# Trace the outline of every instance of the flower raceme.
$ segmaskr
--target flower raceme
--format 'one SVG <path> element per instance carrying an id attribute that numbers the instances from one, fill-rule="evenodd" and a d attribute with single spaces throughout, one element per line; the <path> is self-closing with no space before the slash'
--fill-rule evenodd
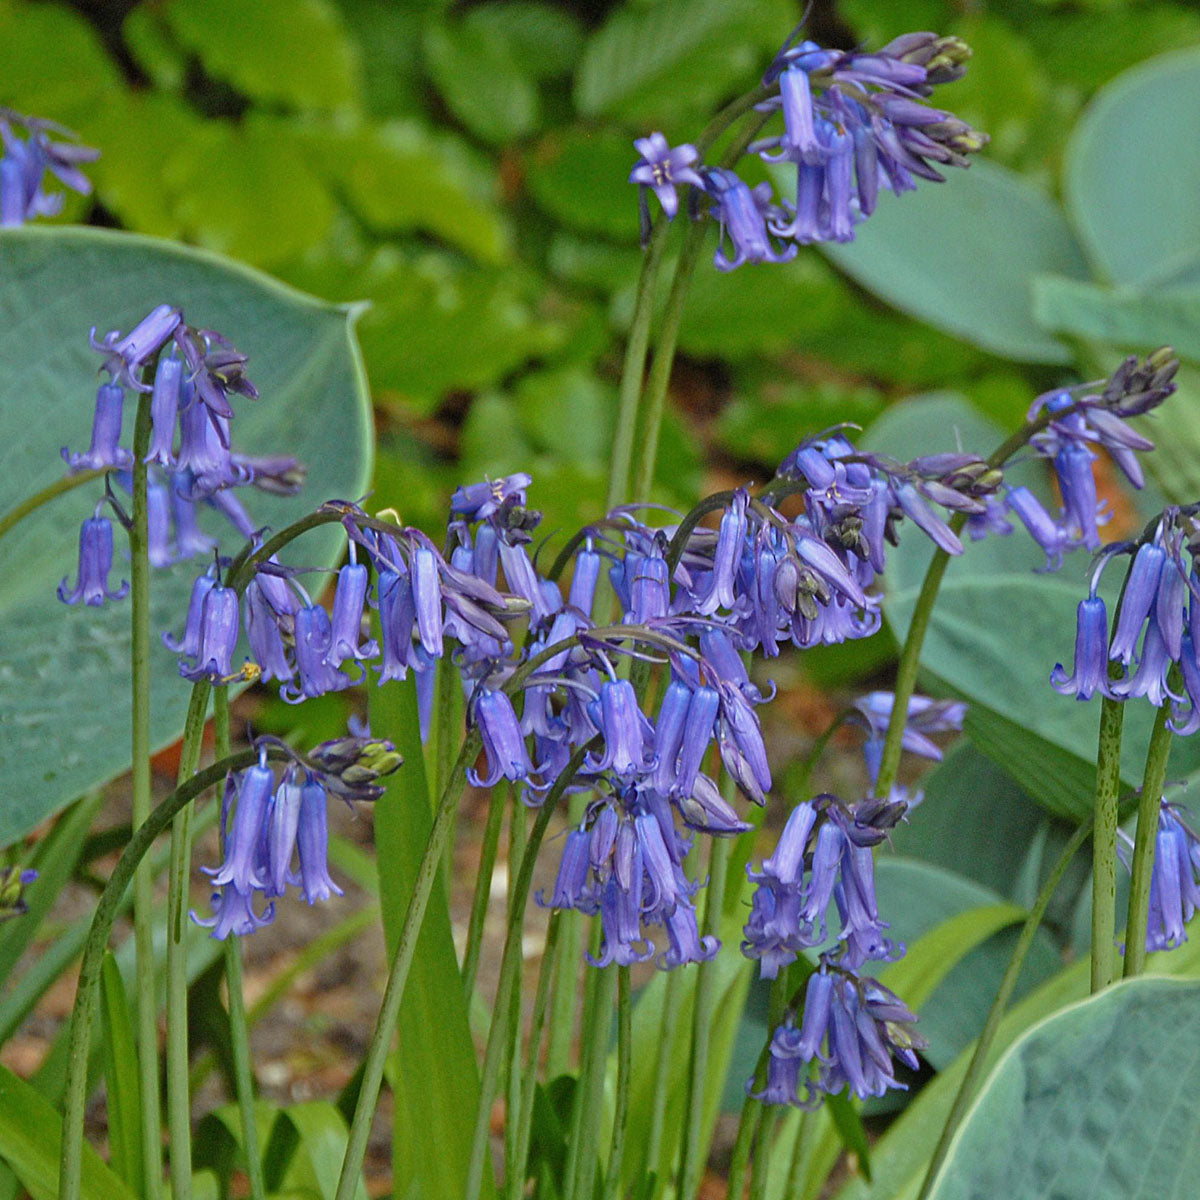
<path id="1" fill-rule="evenodd" d="M 699 166 L 697 149 L 687 143 L 673 148 L 659 131 L 634 142 L 640 156 L 629 180 L 638 184 L 643 240 L 649 227 L 646 193 L 653 190 L 668 220 L 678 212 L 677 185 L 688 185 L 709 197 L 722 233 L 714 261 L 719 270 L 731 270 L 748 262 L 787 262 L 801 246 L 817 242 L 853 240 L 855 225 L 873 214 L 881 188 L 899 195 L 916 187 L 916 179 L 943 181 L 940 167 L 967 167 L 970 155 L 984 147 L 988 138 L 956 117 L 925 103 L 937 85 L 961 78 L 971 51 L 961 40 L 917 32 L 897 39 L 873 53 L 827 50 L 810 41 L 787 41 L 762 79 L 771 94 L 757 106 L 762 113 L 782 113 L 783 131 L 753 143 L 749 150 L 768 162 L 796 167 L 795 200 L 773 201 L 770 183 L 750 188 L 729 168 Z"/>

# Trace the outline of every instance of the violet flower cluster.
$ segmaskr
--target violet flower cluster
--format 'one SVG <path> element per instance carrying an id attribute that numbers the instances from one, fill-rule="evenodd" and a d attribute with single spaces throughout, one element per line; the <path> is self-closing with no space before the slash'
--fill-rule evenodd
<path id="1" fill-rule="evenodd" d="M 274 900 L 296 886 L 310 905 L 344 893 L 328 872 L 327 799 L 331 793 L 348 801 L 377 799 L 385 790 L 376 781 L 397 769 L 402 761 L 389 742 L 354 736 L 320 744 L 305 759 L 294 755 L 277 781 L 267 758 L 269 745 L 289 750 L 273 738 L 259 738 L 259 763 L 227 778 L 221 813 L 221 837 L 225 858 L 217 868 L 203 868 L 212 880 L 211 918 L 190 914 L 197 924 L 211 929 L 214 938 L 249 934 L 274 919 Z M 261 911 L 256 913 L 255 894 L 267 900 Z"/>
<path id="2" fill-rule="evenodd" d="M 679 208 L 675 188 L 683 183 L 707 195 L 721 231 L 714 264 L 729 271 L 747 262 L 785 262 L 795 256 L 800 245 L 853 239 L 855 225 L 873 213 L 881 187 L 898 195 L 916 187 L 916 179 L 943 181 L 939 167 L 965 167 L 988 138 L 951 114 L 925 104 L 937 85 L 962 78 L 971 49 L 958 38 L 915 33 L 900 37 L 873 53 L 824 49 L 812 41 L 786 42 L 764 76 L 762 84 L 772 92 L 757 107 L 762 113 L 782 112 L 784 131 L 754 143 L 748 148 L 769 163 L 788 163 L 796 168 L 795 200 L 775 202 L 769 182 L 751 188 L 731 169 L 698 165 L 699 152 L 689 144 L 671 148 L 663 135 L 657 132 L 634 143 L 641 156 L 629 179 L 638 186 L 643 237 L 649 229 L 648 190 L 654 192 L 669 220 Z"/>
<path id="3" fill-rule="evenodd" d="M 160 304 L 127 333 L 115 330 L 98 339 L 92 330 L 92 347 L 105 356 L 102 369 L 110 378 L 97 389 L 90 446 L 86 452 L 61 451 L 70 471 L 106 471 L 125 491 L 131 491 L 132 452 L 121 442 L 128 393 L 150 394 L 152 425 L 149 448 L 144 460 L 149 466 L 147 501 L 149 560 L 157 568 L 214 551 L 218 542 L 202 530 L 197 516 L 202 509 L 216 509 L 242 538 L 252 537 L 257 529 L 235 491 L 250 484 L 272 494 L 292 494 L 302 485 L 303 471 L 292 457 L 255 458 L 239 454 L 231 448 L 232 394 L 256 399 L 258 393 L 245 374 L 246 359 L 220 334 L 188 327 L 179 308 Z M 81 528 L 78 568 L 74 587 L 65 578 L 57 591 L 64 603 L 95 605 L 125 597 L 127 584 L 112 588 L 107 579 L 113 563 L 113 527 L 103 510 L 110 506 L 126 529 L 131 522 L 111 487 Z M 204 661 L 221 657 L 214 651 Z"/>
<path id="4" fill-rule="evenodd" d="M 6 108 L 0 108 L 0 138 L 4 151 L 0 158 L 0 227 L 20 225 L 33 218 L 58 215 L 64 203 L 63 193 L 48 193 L 44 188 L 47 171 L 65 186 L 82 195 L 91 194 L 91 184 L 79 165 L 95 161 L 99 156 L 98 150 L 82 145 L 71 131 L 50 121 L 27 117 Z M 52 134 L 68 139 L 64 141 L 51 140 Z"/>
<path id="5" fill-rule="evenodd" d="M 1160 804 L 1155 840 L 1145 947 L 1150 952 L 1172 949 L 1187 941 L 1186 926 L 1200 904 L 1200 838 L 1187 822 L 1182 808 L 1163 800 Z M 1118 854 L 1124 866 L 1129 870 L 1134 840 L 1123 830 L 1118 830 Z"/>

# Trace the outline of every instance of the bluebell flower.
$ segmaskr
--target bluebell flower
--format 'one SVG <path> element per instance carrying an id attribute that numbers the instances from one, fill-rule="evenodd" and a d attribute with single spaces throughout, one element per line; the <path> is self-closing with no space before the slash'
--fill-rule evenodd
<path id="1" fill-rule="evenodd" d="M 343 690 L 353 685 L 356 680 L 344 671 L 330 665 L 327 659 L 331 638 L 331 626 L 329 616 L 320 605 L 310 605 L 301 608 L 294 616 L 295 636 L 295 657 L 298 679 L 290 680 L 280 691 L 280 697 L 289 703 L 299 703 L 304 699 Z"/>
<path id="2" fill-rule="evenodd" d="M 942 755 L 940 748 L 928 738 L 929 733 L 960 732 L 967 708 L 965 702 L 938 700 L 914 694 L 909 701 L 901 743 L 902 749 L 932 761 L 941 761 Z M 872 782 L 877 778 L 886 733 L 894 704 L 894 692 L 874 691 L 854 700 L 850 722 L 864 725 L 869 735 L 863 746 L 863 752 Z"/>
<path id="3" fill-rule="evenodd" d="M 236 780 L 236 807 L 225 849 L 225 861 L 216 869 L 204 868 L 215 886 L 223 887 L 227 885 L 242 894 L 266 887 L 268 882 L 266 871 L 268 860 L 266 840 L 268 810 L 275 787 L 274 774 L 267 764 L 264 751 L 258 764 L 247 769 Z"/>
<path id="4" fill-rule="evenodd" d="M 771 203 L 771 188 L 769 183 L 763 183 L 752 189 L 731 171 L 719 167 L 704 171 L 705 190 L 713 198 L 715 215 L 720 225 L 720 237 L 714 261 L 719 270 L 728 271 L 748 262 L 767 262 L 778 263 L 790 261 L 798 252 L 798 246 L 790 243 L 777 249 L 768 230 L 768 220 L 775 220 L 783 214 Z"/>
<path id="5" fill-rule="evenodd" d="M 627 780 L 645 770 L 648 764 L 645 727 L 648 723 L 641 712 L 631 683 L 627 680 L 612 679 L 601 684 L 598 702 L 594 702 L 592 718 L 603 737 L 604 743 L 599 755 L 589 755 L 584 764 L 584 770 L 590 773 L 611 772 Z"/>
<path id="6" fill-rule="evenodd" d="M 1076 641 L 1073 672 L 1069 677 L 1061 664 L 1056 664 L 1051 676 L 1052 687 L 1064 695 L 1073 694 L 1080 700 L 1088 701 L 1097 690 L 1106 696 L 1111 695 L 1108 683 L 1108 618 L 1104 601 L 1100 596 L 1090 595 L 1078 605 Z"/>
<path id="7" fill-rule="evenodd" d="M 491 517 L 504 507 L 513 504 L 525 506 L 526 490 L 532 482 L 532 477 L 524 472 L 496 479 L 459 487 L 452 496 L 450 505 L 452 514 L 470 521 L 480 521 Z"/>
<path id="8" fill-rule="evenodd" d="M 231 419 L 234 414 L 228 399 L 230 392 L 252 399 L 258 398 L 258 391 L 245 375 L 247 357 L 237 351 L 227 339 L 213 331 L 192 329 L 179 322 L 171 332 L 188 368 L 188 377 L 196 398 L 214 418 Z"/>
<path id="9" fill-rule="evenodd" d="M 470 705 L 471 719 L 479 729 L 487 758 L 488 769 L 486 775 L 481 776 L 472 768 L 467 769 L 467 778 L 474 787 L 491 788 L 503 777 L 515 782 L 529 779 L 533 769 L 519 722 L 511 700 L 505 692 L 481 686 L 472 694 Z"/>
<path id="10" fill-rule="evenodd" d="M 197 577 L 193 584 L 182 637 L 178 639 L 166 632 L 161 633 L 162 644 L 175 653 L 192 659 L 199 655 L 204 602 L 208 594 L 217 583 L 215 576 L 209 572 Z"/>
<path id="11" fill-rule="evenodd" d="M 330 644 L 326 654 L 326 661 L 332 667 L 338 667 L 347 659 L 361 660 L 375 657 L 380 650 L 373 640 L 362 641 L 362 626 L 369 583 L 369 574 L 367 566 L 352 561 L 341 568 L 338 575 L 331 617 Z"/>
<path id="12" fill-rule="evenodd" d="M 1072 538 L 1064 525 L 1054 520 L 1037 498 L 1027 487 L 1010 488 L 1004 503 L 1021 521 L 1034 541 L 1046 553 L 1046 561 L 1041 571 L 1057 570 L 1062 564 L 1064 553 L 1073 548 Z"/>
<path id="13" fill-rule="evenodd" d="M 296 884 L 297 880 L 290 868 L 295 851 L 301 813 L 302 788 L 298 780 L 298 772 L 294 765 L 288 768 L 270 800 L 265 820 L 266 865 L 263 889 L 268 896 L 283 896 L 288 886 Z"/>
<path id="14" fill-rule="evenodd" d="M 686 143 L 672 149 L 661 132 L 654 132 L 647 137 L 635 139 L 634 145 L 641 157 L 630 174 L 629 182 L 639 184 L 643 195 L 646 188 L 653 191 L 668 219 L 673 219 L 678 209 L 677 186 L 686 184 L 703 189 L 704 181 L 692 165 L 700 158 L 696 148 Z"/>
<path id="15" fill-rule="evenodd" d="M 73 589 L 68 588 L 68 578 L 64 577 L 57 589 L 58 598 L 66 604 L 75 605 L 81 598 L 87 606 L 101 606 L 105 599 L 122 600 L 129 591 L 129 583 L 124 581 L 114 592 L 107 581 L 113 560 L 113 535 L 112 522 L 107 518 L 94 515 L 81 524 L 77 581 Z"/>
<path id="16" fill-rule="evenodd" d="M 183 378 L 183 365 L 180 359 L 168 355 L 160 358 L 154 379 L 151 406 L 152 429 L 150 443 L 145 462 L 154 462 L 167 469 L 175 469 L 177 465 L 174 455 L 174 437 L 178 420 Z"/>
<path id="17" fill-rule="evenodd" d="M 167 342 L 183 322 L 179 309 L 163 303 L 154 309 L 126 334 L 114 329 L 98 340 L 94 327 L 90 339 L 92 348 L 106 355 L 105 368 L 114 383 L 134 391 L 151 392 L 153 387 L 139 378 L 140 371 Z"/>
<path id="18" fill-rule="evenodd" d="M 1169 950 L 1188 940 L 1186 928 L 1200 903 L 1200 889 L 1197 879 L 1200 874 L 1200 840 L 1184 819 L 1184 809 L 1162 800 L 1155 835 L 1155 848 L 1151 877 L 1148 919 L 1145 934 L 1145 949 L 1150 952 Z M 1119 830 L 1118 854 L 1128 870 L 1134 842 L 1124 830 Z"/>
<path id="19" fill-rule="evenodd" d="M 328 872 L 328 826 L 326 790 L 318 776 L 306 771 L 302 787 L 297 839 L 302 893 L 309 904 L 328 899 L 332 895 L 344 895 L 343 890 L 333 881 Z"/>
<path id="20" fill-rule="evenodd" d="M 195 924 L 212 930 L 211 937 L 224 941 L 229 935 L 246 936 L 271 923 L 274 917 L 274 902 L 269 903 L 261 915 L 254 912 L 253 893 L 242 893 L 229 885 L 212 893 L 210 901 L 214 916 L 204 919 L 191 909 L 189 915 Z"/>
<path id="21" fill-rule="evenodd" d="M 293 677 L 294 671 L 281 630 L 281 616 L 272 605 L 260 581 L 266 576 L 258 576 L 247 586 L 243 600 L 245 629 L 253 660 L 260 668 L 262 682 L 278 681 L 285 682 Z"/>
<path id="22" fill-rule="evenodd" d="M 231 663 L 238 636 L 239 622 L 239 597 L 233 589 L 215 583 L 203 597 L 199 623 L 198 646 L 190 664 L 185 657 L 180 660 L 179 674 L 193 682 L 206 678 L 215 683 L 227 682 L 231 677 Z"/>
<path id="23" fill-rule="evenodd" d="M 130 453 L 120 445 L 124 403 L 124 390 L 116 384 L 106 382 L 97 389 L 90 448 L 86 454 L 73 454 L 64 446 L 61 452 L 71 471 L 107 469 L 126 469 L 133 463 Z"/>
<path id="24" fill-rule="evenodd" d="M 14 226 L 38 216 L 54 216 L 62 210 L 63 195 L 49 194 L 43 188 L 47 170 L 66 186 L 82 195 L 91 194 L 91 182 L 78 166 L 98 159 L 99 151 L 78 143 L 76 135 L 54 122 L 27 117 L 8 109 L 0 109 L 0 137 L 3 141 L 4 152 L 0 159 L 0 226 Z M 54 142 L 49 136 L 52 132 L 68 137 L 70 141 Z M 23 141 L 17 134 L 18 127 L 27 135 Z"/>

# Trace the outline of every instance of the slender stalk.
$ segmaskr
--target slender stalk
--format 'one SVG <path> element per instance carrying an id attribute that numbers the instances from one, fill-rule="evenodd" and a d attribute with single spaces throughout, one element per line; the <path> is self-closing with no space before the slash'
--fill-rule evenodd
<path id="1" fill-rule="evenodd" d="M 672 1054 L 683 998 L 680 970 L 666 972 L 665 990 L 659 1032 L 652 1094 L 662 1099 L 668 1095 L 671 1081 Z M 668 1164 L 662 1162 L 666 1106 L 664 1101 L 652 1105 L 650 1126 L 646 1135 L 645 1163 L 647 1172 L 654 1172 L 656 1179 L 655 1196 L 661 1196 L 667 1184 Z"/>
<path id="2" fill-rule="evenodd" d="M 97 1006 L 101 966 L 114 921 L 121 910 L 124 895 L 138 867 L 156 839 L 184 807 L 210 787 L 223 780 L 227 772 L 242 769 L 258 761 L 258 751 L 246 750 L 228 757 L 203 770 L 175 789 L 134 831 L 98 900 L 83 953 L 70 1027 L 61 1150 L 59 1200 L 80 1200 L 88 1062 Z M 285 757 L 282 751 L 267 750 L 272 757 Z"/>
<path id="3" fill-rule="evenodd" d="M 188 1200 L 191 1192 L 190 1080 L 189 1076 L 187 970 L 185 929 L 191 857 L 191 824 L 192 808 L 189 804 L 175 817 L 172 827 L 167 913 L 167 1102 L 170 1143 L 170 1169 L 173 1196 Z M 201 755 L 207 708 L 211 684 L 202 679 L 193 686 L 185 723 L 177 782 L 181 783 L 195 774 Z"/>
<path id="4" fill-rule="evenodd" d="M 616 968 L 609 966 L 593 969 L 589 977 L 590 1004 L 586 1004 L 580 1069 L 570 1131 L 564 1193 L 564 1200 L 590 1200 L 593 1190 L 598 1128 L 602 1113 L 602 1101 L 605 1078 L 605 1064 L 614 1008 Z"/>
<path id="5" fill-rule="evenodd" d="M 669 225 L 664 216 L 659 216 L 648 241 L 638 281 L 633 315 L 626 347 L 620 382 L 618 412 L 605 505 L 606 512 L 630 499 L 628 491 L 632 466 L 639 405 L 653 313 L 653 302 Z"/>
<path id="6" fill-rule="evenodd" d="M 1146 936 L 1157 829 L 1171 743 L 1173 735 L 1167 723 L 1170 713 L 1170 705 L 1165 703 L 1158 709 L 1148 749 L 1139 804 L 1134 848 L 1131 867 L 1131 880 L 1125 936 L 1126 946 L 1125 952 L 1124 977 L 1131 978 L 1143 972 L 1146 958 Z"/>
<path id="7" fill-rule="evenodd" d="M 496 999 L 485 1052 L 467 1182 L 464 1194 L 469 1200 L 478 1196 L 481 1188 L 489 1134 L 490 1114 L 497 1087 L 504 1049 L 508 1042 L 508 1026 L 512 1015 L 513 995 L 517 992 L 522 961 L 523 922 L 539 847 L 558 802 L 578 771 L 591 746 L 577 749 L 565 769 L 555 782 L 538 813 L 523 849 L 518 877 L 511 891 Z"/>
<path id="8" fill-rule="evenodd" d="M 251 1200 L 265 1200 L 266 1190 L 258 1138 L 254 1096 L 255 1090 L 249 1039 L 249 1024 L 244 996 L 241 939 L 237 937 L 225 938 L 224 950 L 231 1046 L 236 1094 L 242 1126 Z M 213 703 L 214 713 L 215 755 L 220 759 L 231 753 L 230 712 L 228 688 L 220 687 L 215 690 Z"/>
<path id="9" fill-rule="evenodd" d="M 628 966 L 619 966 L 617 970 L 617 1066 L 616 1097 L 612 1140 L 608 1164 L 605 1194 L 606 1200 L 620 1200 L 623 1193 L 621 1177 L 628 1122 L 632 1066 L 632 1007 L 630 970 Z"/>
<path id="10" fill-rule="evenodd" d="M 537 1078 L 538 1054 L 549 1004 L 550 984 L 554 968 L 554 951 L 557 944 L 563 913 L 555 910 L 550 916 L 531 1020 L 530 1034 L 525 1066 L 521 1081 L 520 1108 L 516 1114 L 509 1113 L 509 1121 L 515 1120 L 518 1128 L 515 1159 L 510 1163 L 506 1163 L 506 1200 L 521 1200 L 524 1194 L 532 1121 L 533 1103 Z"/>
<path id="11" fill-rule="evenodd" d="M 105 475 L 106 470 L 86 470 L 59 479 L 22 501 L 0 517 L 0 539 L 25 517 L 52 500 Z"/>
<path id="12" fill-rule="evenodd" d="M 1076 830 L 1063 849 L 1042 886 L 1022 928 L 994 1001 L 975 1046 L 971 1059 L 932 1156 L 917 1200 L 926 1200 L 956 1132 L 982 1078 L 988 1056 L 1025 960 L 1048 904 L 1076 853 L 1092 829 L 1088 820 Z"/>
<path id="13" fill-rule="evenodd" d="M 559 937 L 555 951 L 546 1068 L 547 1081 L 566 1073 L 569 1068 L 576 1018 L 579 964 L 582 952 L 583 915 L 574 909 L 561 913 Z M 572 827 L 578 826 L 584 815 L 587 797 L 579 792 L 568 801 L 568 820 Z"/>
<path id="14" fill-rule="evenodd" d="M 810 1164 L 815 1127 L 814 1114 L 812 1110 L 802 1110 L 799 1114 L 799 1126 L 796 1134 L 785 1193 L 788 1197 L 799 1197 L 803 1195 L 803 1187 Z"/>
<path id="15" fill-rule="evenodd" d="M 776 1140 L 775 1134 L 778 1124 L 778 1112 L 774 1107 L 764 1106 L 756 1130 L 752 1160 L 749 1196 L 751 1200 L 764 1200 L 769 1182 L 771 1160 Z"/>
<path id="16" fill-rule="evenodd" d="M 1115 973 L 1116 848 L 1120 781 L 1120 755 L 1123 727 L 1124 703 L 1104 697 L 1102 701 L 1099 730 L 1093 825 L 1093 875 L 1091 929 L 1091 993 L 1096 993 L 1112 983 Z"/>
<path id="17" fill-rule="evenodd" d="M 708 1072 L 710 1034 L 716 999 L 717 964 L 711 960 L 699 964 L 695 990 L 691 1052 L 681 1158 L 679 1193 L 680 1200 L 690 1200 L 698 1193 L 706 1158 L 707 1142 L 703 1135 L 705 1094 Z M 718 936 L 728 863 L 732 848 L 732 838 L 713 838 L 711 846 L 703 935 Z"/>
<path id="18" fill-rule="evenodd" d="M 132 525 L 129 531 L 131 593 L 131 729 L 132 825 L 135 830 L 145 822 L 151 812 L 150 716 L 151 702 L 148 517 L 147 497 L 148 471 L 144 459 L 148 451 L 151 429 L 150 396 L 139 394 L 133 442 L 132 499 Z M 136 964 L 139 1089 L 142 1114 L 142 1175 L 149 1200 L 157 1200 L 162 1180 L 161 1115 L 158 1068 L 158 1027 L 153 940 L 155 918 L 154 880 L 148 862 L 140 867 L 134 879 L 134 932 Z"/>
<path id="19" fill-rule="evenodd" d="M 482 941 L 504 812 L 503 793 L 494 789 L 491 796 L 481 849 L 480 863 L 472 899 L 462 971 L 464 992 L 469 998 L 474 988 L 482 945 Z"/>
<path id="20" fill-rule="evenodd" d="M 479 752 L 481 741 L 477 730 L 472 730 L 467 736 L 439 804 L 420 865 L 390 969 L 380 1011 L 364 1063 L 364 1072 L 334 1200 L 353 1200 L 362 1166 L 387 1059 L 426 908 L 437 874 L 446 843 L 450 836 L 465 783 L 465 772 Z"/>

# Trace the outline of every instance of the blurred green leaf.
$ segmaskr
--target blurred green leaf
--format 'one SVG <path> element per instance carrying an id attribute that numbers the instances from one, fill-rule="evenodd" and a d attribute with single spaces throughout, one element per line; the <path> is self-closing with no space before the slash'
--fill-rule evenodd
<path id="1" fill-rule="evenodd" d="M 526 156 L 526 182 L 532 197 L 548 214 L 569 228 L 589 233 L 597 233 L 621 242 L 635 242 L 638 237 L 637 189 L 627 181 L 637 157 L 629 137 L 617 131 L 571 128 L 545 134 Z"/>
<path id="2" fill-rule="evenodd" d="M 642 262 L 641 250 L 627 246 L 619 247 L 580 237 L 558 230 L 552 236 L 547 251 L 547 267 L 555 276 L 583 288 L 592 289 L 607 294 L 634 287 Z"/>
<path id="3" fill-rule="evenodd" d="M 537 128 L 539 120 L 539 102 L 536 88 L 522 67 L 523 60 L 508 43 L 480 24 L 463 21 L 454 23 L 430 22 L 424 30 L 423 45 L 428 71 L 452 112 L 470 131 L 486 141 L 501 144 L 526 136 Z"/>
<path id="4" fill-rule="evenodd" d="M 163 13 L 180 42 L 195 53 L 211 76 L 231 83 L 246 96 L 270 103 L 280 103 L 302 110 L 331 110 L 356 106 L 359 98 L 358 55 L 337 8 L 324 0 L 256 0 L 251 5 L 235 0 L 167 0 Z"/>
<path id="5" fill-rule="evenodd" d="M 0 0 L 0 41 L 5 49 L 5 66 L 0 82 L 0 101 L 29 115 L 55 119 L 74 128 L 82 117 L 108 101 L 121 88 L 120 73 L 104 49 L 92 25 L 74 9 L 58 3 L 31 4 L 16 0 Z"/>
<path id="6" fill-rule="evenodd" d="M 570 72 L 583 46 L 584 31 L 576 16 L 562 8 L 535 0 L 504 0 L 467 9 L 463 24 L 506 44 L 530 78 L 539 80 L 565 76 Z"/>
<path id="7" fill-rule="evenodd" d="M 1167 48 L 1186 46 L 1200 42 L 1200 14 L 1181 5 L 1164 3 L 1140 4 L 1109 10 L 1101 20 L 1084 11 L 1059 11 L 1052 14 L 1032 13 L 1023 15 L 1020 25 L 1022 34 L 1038 57 L 1054 77 L 1086 92 L 1091 92 L 1119 73 Z"/>
<path id="8" fill-rule="evenodd" d="M 957 1134 L 931 1192 L 933 1200 L 965 1200 L 969 1197 L 1004 1195 L 1012 1200 L 1041 1200 L 1053 1196 L 1087 1197 L 1144 1195 L 1179 1200 L 1191 1195 L 1200 1162 L 1200 1116 L 1192 1100 L 1200 1079 L 1200 1034 L 1193 1018 L 1200 991 L 1197 981 L 1143 978 L 1126 981 L 1054 1015 L 1032 1028 L 1014 1045 L 985 1082 Z"/>
<path id="9" fill-rule="evenodd" d="M 364 106 L 372 115 L 382 118 L 409 117 L 424 110 L 428 97 L 421 67 L 421 33 L 429 12 L 447 8 L 450 0 L 414 0 L 399 6 L 392 0 L 337 0 L 351 37 L 356 41 L 361 76 Z"/>
<path id="10" fill-rule="evenodd" d="M 1200 497 L 1200 370 L 1185 365 L 1177 375 L 1178 391 L 1168 402 L 1169 433 L 1161 423 L 1162 417 L 1151 417 L 1143 423 L 1143 428 L 1156 442 L 1156 451 L 1146 457 L 1148 470 L 1171 503 L 1190 504 Z"/>
<path id="11" fill-rule="evenodd" d="M 121 26 L 121 37 L 133 59 L 159 89 L 170 92 L 179 92 L 185 85 L 187 77 L 187 54 L 175 40 L 164 22 L 161 9 L 147 4 L 143 4 L 131 9 Z"/>
<path id="12" fill-rule="evenodd" d="M 5 510 L 63 475 L 59 447 L 86 444 L 98 362 L 86 339 L 89 327 L 127 329 L 165 298 L 179 305 L 197 326 L 222 330 L 250 359 L 249 372 L 264 397 L 256 404 L 238 400 L 233 440 L 248 453 L 295 453 L 308 467 L 307 486 L 297 498 L 257 494 L 246 502 L 256 521 L 278 528 L 330 496 L 359 496 L 366 487 L 370 461 L 370 415 L 360 361 L 346 311 L 325 305 L 236 264 L 170 244 L 104 230 L 24 228 L 0 231 L 0 354 L 8 365 L 4 386 L 12 397 L 36 397 L 37 420 L 20 403 L 6 405 L 6 466 L 0 508 Z M 6 535 L 3 555 L 22 570 L 5 572 L 0 594 L 4 635 L 38 650 L 10 656 L 0 682 L 0 758 L 14 798 L 0 807 L 0 845 L 7 844 L 74 797 L 122 771 L 128 762 L 128 606 L 66 609 L 53 598 L 56 584 L 76 568 L 79 520 L 93 510 L 99 485 L 40 508 Z M 177 736 L 189 700 L 174 657 L 154 639 L 151 741 L 159 747 Z M 151 627 L 156 631 L 178 628 L 198 565 L 188 561 L 155 573 L 151 591 Z M 341 530 L 321 530 L 307 536 L 299 554 L 305 564 L 319 564 L 345 547 Z"/>
<path id="13" fill-rule="evenodd" d="M 1200 289 L 1128 288 L 1108 289 L 1092 284 L 1054 276 L 1041 276 L 1034 280 L 1034 311 L 1037 321 L 1048 331 L 1069 334 L 1086 341 L 1100 342 L 1144 352 L 1159 345 L 1170 344 L 1183 356 L 1200 361 Z"/>
<path id="14" fill-rule="evenodd" d="M 246 121 L 236 127 L 214 121 L 195 127 L 190 137 L 179 145 L 162 166 L 162 181 L 173 194 L 172 210 L 187 238 L 205 247 L 266 268 L 287 261 L 324 236 L 332 221 L 333 201 L 298 149 L 283 139 L 272 125 Z"/>
<path id="15" fill-rule="evenodd" d="M 616 388 L 579 367 L 572 366 L 528 374 L 516 387 L 513 396 L 517 421 L 530 443 L 540 451 L 563 461 L 603 470 L 606 466 L 615 424 Z"/>
<path id="16" fill-rule="evenodd" d="M 716 443 L 740 461 L 760 463 L 773 470 L 806 436 L 843 421 L 865 426 L 879 413 L 883 402 L 878 392 L 866 386 L 845 386 L 833 383 L 804 384 L 787 380 L 761 396 L 738 396 L 721 412 L 714 431 Z"/>
<path id="17" fill-rule="evenodd" d="M 728 93 L 747 89 L 794 24 L 794 12 L 784 0 L 662 0 L 642 8 L 618 8 L 588 40 L 575 78 L 574 100 L 583 116 L 617 114 L 639 120 L 682 112 L 689 115 L 705 110 Z"/>
<path id="18" fill-rule="evenodd" d="M 342 196 L 374 235 L 423 232 L 434 235 L 485 264 L 502 264 L 510 259 L 511 240 L 507 222 L 499 206 L 498 186 L 493 167 L 454 133 L 434 130 L 416 121 L 393 121 L 348 129 L 331 125 L 295 127 L 288 132 L 305 148 L 314 167 L 323 174 L 328 188 Z"/>
<path id="19" fill-rule="evenodd" d="M 867 50 L 877 49 L 895 37 L 910 30 L 929 30 L 946 33 L 957 8 L 947 0 L 838 0 L 838 12 L 852 27 L 857 37 Z"/>
<path id="20" fill-rule="evenodd" d="M 293 1151 L 289 1156 L 287 1169 L 280 1183 L 280 1188 L 319 1196 L 324 1200 L 334 1200 L 348 1137 L 347 1122 L 337 1107 L 329 1101 L 318 1100 L 290 1105 L 281 1109 L 275 1128 L 276 1139 L 282 1129 L 289 1126 L 293 1132 Z M 366 1200 L 367 1192 L 360 1173 L 353 1193 L 355 1200 Z"/>
<path id="21" fill-rule="evenodd" d="M 1098 273 L 1118 284 L 1139 285 L 1183 260 L 1194 260 L 1200 243 L 1200 207 L 1194 201 L 1200 190 L 1200 138 L 1196 137 L 1195 114 L 1200 108 L 1200 51 L 1194 48 L 1163 55 L 1122 74 L 1096 96 L 1073 132 L 1068 150 L 1064 192 L 1071 219 Z"/>
<path id="22" fill-rule="evenodd" d="M 839 267 L 894 306 L 993 352 L 1018 361 L 1058 363 L 1068 361 L 1068 349 L 1042 331 L 1032 318 L 1031 282 L 1037 274 L 1056 273 L 1077 279 L 1086 277 L 1085 262 L 1056 203 L 1022 177 L 988 161 L 978 161 L 967 171 L 952 171 L 942 185 L 922 185 L 916 192 L 898 197 L 882 193 L 878 210 L 857 229 L 855 242 L 821 247 Z"/>

